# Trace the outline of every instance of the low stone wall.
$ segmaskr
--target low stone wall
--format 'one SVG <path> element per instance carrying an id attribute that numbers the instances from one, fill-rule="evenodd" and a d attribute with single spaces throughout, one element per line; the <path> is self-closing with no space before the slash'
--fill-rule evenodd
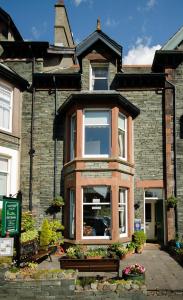
<path id="1" fill-rule="evenodd" d="M 141 300 L 146 299 L 147 290 L 145 285 L 141 284 L 135 284 L 132 282 L 118 282 L 114 283 L 104 282 L 96 282 L 83 286 L 76 280 L 77 274 L 73 274 L 72 279 L 70 274 L 66 274 L 65 278 L 59 278 L 58 272 L 52 272 L 52 278 L 50 273 L 49 275 L 49 279 L 34 279 L 25 277 L 24 279 L 18 277 L 17 276 L 6 273 L 5 277 L 1 271 L 0 290 L 0 299 L 13 300 L 27 299 L 62 300 L 68 299 L 72 300 L 78 300 L 85 299 L 90 300 L 97 299 L 95 300 L 120 299 L 127 299 L 132 300 L 136 299 Z M 12 281 L 10 279 L 12 275 Z M 9 278 L 7 281 L 5 278 Z"/>

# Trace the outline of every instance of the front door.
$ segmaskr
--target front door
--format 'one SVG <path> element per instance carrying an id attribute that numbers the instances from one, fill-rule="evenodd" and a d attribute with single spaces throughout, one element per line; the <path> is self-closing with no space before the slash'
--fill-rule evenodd
<path id="1" fill-rule="evenodd" d="M 155 202 L 157 202 L 152 200 L 145 203 L 145 219 L 146 229 L 147 239 L 150 240 L 155 240 Z"/>

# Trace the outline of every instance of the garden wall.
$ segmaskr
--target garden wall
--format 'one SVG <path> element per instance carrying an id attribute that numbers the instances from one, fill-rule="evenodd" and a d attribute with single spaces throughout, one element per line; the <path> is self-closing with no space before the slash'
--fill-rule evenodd
<path id="1" fill-rule="evenodd" d="M 40 299 L 63 300 L 67 299 L 76 300 L 84 299 L 88 300 L 117 299 L 142 300 L 146 299 L 146 286 L 144 285 L 139 286 L 132 283 L 128 283 L 124 285 L 119 284 L 99 283 L 94 283 L 90 285 L 83 287 L 79 285 L 75 285 L 77 279 L 64 279 L 54 278 L 47 280 L 20 280 L 12 281 L 14 280 L 5 281 L 4 278 L 3 271 L 0 274 L 0 299 L 12 300 L 29 299 L 33 300 Z"/>

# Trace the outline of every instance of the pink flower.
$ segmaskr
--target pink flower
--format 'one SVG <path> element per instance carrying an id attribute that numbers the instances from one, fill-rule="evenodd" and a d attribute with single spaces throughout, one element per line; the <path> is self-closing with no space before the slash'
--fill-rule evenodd
<path id="1" fill-rule="evenodd" d="M 137 264 L 129 266 L 128 266 L 124 268 L 122 272 L 124 275 L 133 274 L 141 274 L 145 273 L 145 267 L 141 265 Z"/>

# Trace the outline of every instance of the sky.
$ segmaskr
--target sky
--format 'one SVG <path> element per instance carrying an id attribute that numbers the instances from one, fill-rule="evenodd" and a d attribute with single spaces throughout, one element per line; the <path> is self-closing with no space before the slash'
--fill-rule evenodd
<path id="1" fill-rule="evenodd" d="M 115 41 L 123 46 L 123 64 L 151 64 L 155 50 L 160 49 L 167 41 L 171 37 L 183 26 L 183 0 L 64 0 L 67 11 L 74 39 L 76 43 L 80 43 L 85 38 L 96 29 L 97 18 L 100 17 L 101 21 L 101 29 Z M 0 0 L 0 6 L 9 13 L 18 29 L 25 40 L 40 41 L 47 41 L 53 44 L 54 32 L 54 5 L 57 0 Z"/>

